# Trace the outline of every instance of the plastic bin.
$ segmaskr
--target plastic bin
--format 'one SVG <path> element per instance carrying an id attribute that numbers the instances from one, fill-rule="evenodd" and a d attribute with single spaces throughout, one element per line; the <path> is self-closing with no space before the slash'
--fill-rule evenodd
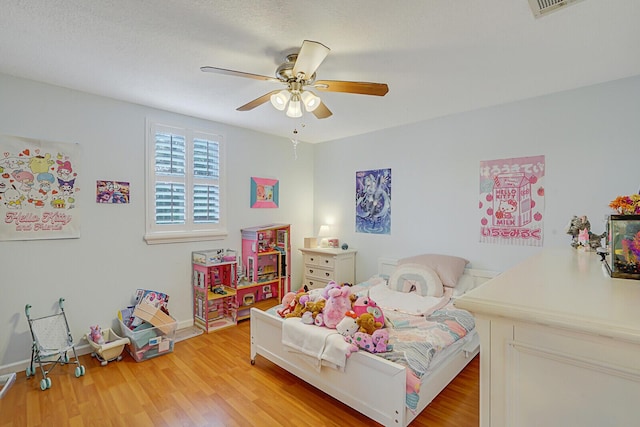
<path id="1" fill-rule="evenodd" d="M 116 334 L 111 328 L 101 331 L 105 342 L 104 344 L 96 344 L 87 334 L 85 337 L 90 345 L 93 349 L 92 356 L 95 356 L 100 361 L 102 366 L 106 366 L 109 361 L 118 361 L 122 359 L 121 354 L 124 349 L 125 345 L 130 343 L 129 338 L 122 338 Z"/>
<path id="2" fill-rule="evenodd" d="M 16 377 L 16 373 L 12 373 L 4 375 L 0 375 L 0 399 L 2 398 L 11 387 L 15 381 Z"/>
<path id="3" fill-rule="evenodd" d="M 126 346 L 128 353 L 138 362 L 169 353 L 173 351 L 175 339 L 175 334 L 177 327 L 177 323 L 174 318 L 173 323 L 162 325 L 162 328 L 155 327 L 151 324 L 147 322 L 141 324 L 131 331 L 121 320 L 118 320 L 120 328 L 121 336 L 128 338 L 130 342 Z"/>

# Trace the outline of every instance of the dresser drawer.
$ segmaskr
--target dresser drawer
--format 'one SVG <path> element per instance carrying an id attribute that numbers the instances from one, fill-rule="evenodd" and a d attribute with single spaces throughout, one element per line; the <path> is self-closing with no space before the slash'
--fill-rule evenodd
<path id="1" fill-rule="evenodd" d="M 306 266 L 322 266 L 328 268 L 333 269 L 335 264 L 335 258 L 332 256 L 327 256 L 319 254 L 305 254 L 304 258 L 304 262 Z"/>
<path id="2" fill-rule="evenodd" d="M 328 281 L 309 277 L 305 277 L 304 283 L 310 290 L 313 289 L 320 289 L 325 288 L 328 283 Z"/>
<path id="3" fill-rule="evenodd" d="M 305 265 L 305 269 L 304 273 L 305 277 L 319 279 L 327 281 L 334 280 L 335 276 L 335 272 L 333 270 L 329 270 L 318 267 L 313 266 Z"/>

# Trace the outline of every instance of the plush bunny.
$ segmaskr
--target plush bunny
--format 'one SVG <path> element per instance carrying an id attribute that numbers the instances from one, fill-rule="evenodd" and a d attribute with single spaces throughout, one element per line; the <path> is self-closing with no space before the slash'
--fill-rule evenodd
<path id="1" fill-rule="evenodd" d="M 322 314 L 323 314 L 322 318 L 325 326 L 332 329 L 335 329 L 337 325 L 344 317 L 346 312 L 351 309 L 350 291 L 349 287 L 341 287 L 328 290 L 328 298 L 326 301 Z"/>

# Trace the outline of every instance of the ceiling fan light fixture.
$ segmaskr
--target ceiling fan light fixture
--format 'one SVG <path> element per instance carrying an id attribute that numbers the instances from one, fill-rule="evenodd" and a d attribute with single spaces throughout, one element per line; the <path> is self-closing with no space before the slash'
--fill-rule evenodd
<path id="1" fill-rule="evenodd" d="M 300 97 L 301 96 L 297 94 L 293 94 L 289 102 L 289 105 L 286 114 L 289 117 L 293 118 L 297 118 L 302 116 L 302 107 Z"/>
<path id="2" fill-rule="evenodd" d="M 321 101 L 319 97 L 309 91 L 304 91 L 301 95 L 301 99 L 305 106 L 305 108 L 307 112 L 311 112 L 315 110 L 319 105 Z"/>
<path id="3" fill-rule="evenodd" d="M 290 92 L 287 90 L 283 90 L 270 96 L 270 100 L 273 106 L 280 111 L 284 110 L 291 96 Z"/>

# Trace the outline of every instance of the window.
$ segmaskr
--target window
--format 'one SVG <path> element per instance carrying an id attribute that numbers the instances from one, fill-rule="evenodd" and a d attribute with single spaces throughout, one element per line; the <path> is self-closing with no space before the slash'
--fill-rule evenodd
<path id="1" fill-rule="evenodd" d="M 148 127 L 147 142 L 147 224 L 145 238 L 148 244 L 207 240 L 222 238 L 227 236 L 224 205 L 224 144 L 221 136 L 192 130 L 150 123 Z"/>

